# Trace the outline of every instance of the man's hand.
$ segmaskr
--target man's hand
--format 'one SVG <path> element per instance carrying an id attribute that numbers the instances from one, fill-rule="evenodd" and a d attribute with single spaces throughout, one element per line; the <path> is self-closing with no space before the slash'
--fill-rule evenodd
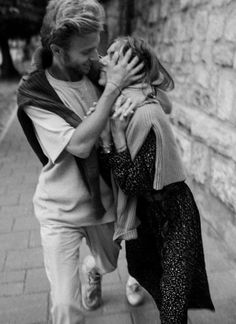
<path id="1" fill-rule="evenodd" d="M 116 52 L 113 55 L 111 59 L 107 64 L 107 83 L 111 83 L 117 86 L 117 88 L 121 90 L 122 89 L 135 82 L 142 78 L 143 74 L 138 73 L 142 70 L 142 69 L 144 65 L 142 62 L 138 64 L 139 60 L 137 56 L 135 56 L 130 62 L 131 54 L 132 56 L 132 51 L 130 48 L 124 55 L 120 53 Z"/>

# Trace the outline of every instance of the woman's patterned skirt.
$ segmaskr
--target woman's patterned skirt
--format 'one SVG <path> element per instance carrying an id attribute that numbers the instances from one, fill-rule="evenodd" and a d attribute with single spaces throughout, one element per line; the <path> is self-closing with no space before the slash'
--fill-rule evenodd
<path id="1" fill-rule="evenodd" d="M 139 282 L 152 296 L 160 312 L 161 324 L 183 324 L 187 323 L 187 310 L 191 308 L 215 310 L 210 295 L 208 282 L 205 265 L 199 212 L 189 187 L 183 182 L 179 182 L 168 186 L 159 191 L 154 191 L 144 197 L 139 197 L 137 209 L 137 214 L 142 223 L 138 228 L 138 239 L 126 242 L 126 251 L 129 273 L 136 278 Z"/>

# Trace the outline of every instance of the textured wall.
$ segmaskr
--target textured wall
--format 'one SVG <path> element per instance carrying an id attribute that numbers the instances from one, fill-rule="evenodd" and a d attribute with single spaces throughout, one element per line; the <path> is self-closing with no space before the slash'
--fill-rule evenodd
<path id="1" fill-rule="evenodd" d="M 105 4 L 106 14 L 106 22 L 109 36 L 109 40 L 111 40 L 113 39 L 120 34 L 120 25 L 119 23 L 121 14 L 120 9 L 120 4 L 119 0 L 110 0 Z"/>
<path id="2" fill-rule="evenodd" d="M 174 77 L 176 84 L 176 88 L 170 95 L 172 99 L 174 108 L 171 118 L 193 189 L 201 210 L 202 216 L 206 221 L 210 233 L 220 239 L 236 257 L 236 116 L 236 1 L 224 0 L 135 0 L 135 26 L 133 33 L 148 40 L 154 47 L 158 56 Z M 116 2 L 110 0 L 110 9 L 112 10 L 111 4 Z M 116 28 L 115 33 L 119 33 Z"/>

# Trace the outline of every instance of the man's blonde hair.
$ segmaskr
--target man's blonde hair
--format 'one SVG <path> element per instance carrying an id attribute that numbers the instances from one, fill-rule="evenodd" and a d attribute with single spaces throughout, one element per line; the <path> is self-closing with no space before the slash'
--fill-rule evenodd
<path id="1" fill-rule="evenodd" d="M 52 54 L 50 48 L 50 44 L 55 44 L 65 49 L 69 48 L 71 37 L 76 36 L 85 36 L 90 33 L 102 31 L 104 22 L 105 14 L 102 5 L 96 0 L 50 0 L 46 9 L 46 13 L 42 25 L 40 34 L 42 46 L 45 52 L 44 54 L 48 61 L 46 65 L 50 65 Z"/>

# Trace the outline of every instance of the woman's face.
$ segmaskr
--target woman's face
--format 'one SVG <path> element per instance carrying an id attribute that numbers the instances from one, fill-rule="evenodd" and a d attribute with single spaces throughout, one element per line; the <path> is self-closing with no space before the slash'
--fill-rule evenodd
<path id="1" fill-rule="evenodd" d="M 113 54 L 117 51 L 119 52 L 122 46 L 119 41 L 115 41 L 115 42 L 111 44 L 107 51 L 107 55 L 100 58 L 100 62 L 102 65 L 102 67 L 100 73 L 100 77 L 98 83 L 103 86 L 105 86 L 107 81 L 107 66 L 110 61 L 111 61 Z"/>

